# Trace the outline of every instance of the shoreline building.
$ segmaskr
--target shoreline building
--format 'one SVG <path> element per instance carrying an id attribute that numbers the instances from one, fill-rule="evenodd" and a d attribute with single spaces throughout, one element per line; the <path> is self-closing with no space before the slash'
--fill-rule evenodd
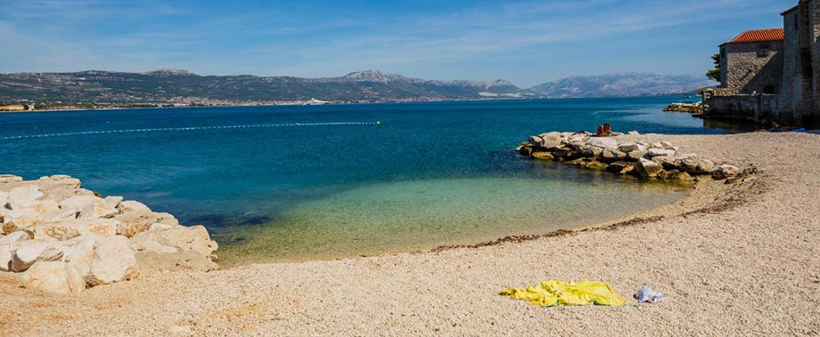
<path id="1" fill-rule="evenodd" d="M 752 30 L 744 32 L 720 46 L 721 60 L 721 85 L 707 97 L 705 117 L 748 120 L 761 124 L 776 123 L 790 125 L 820 124 L 820 0 L 800 0 L 797 5 L 783 12 L 783 28 Z"/>

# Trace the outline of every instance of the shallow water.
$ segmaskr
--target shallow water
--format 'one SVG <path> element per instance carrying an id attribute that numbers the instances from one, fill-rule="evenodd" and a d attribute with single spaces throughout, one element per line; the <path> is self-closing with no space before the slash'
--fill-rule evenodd
<path id="1" fill-rule="evenodd" d="M 702 121 L 685 114 L 661 112 L 662 107 L 678 98 L 637 98 L 304 106 L 163 109 L 0 114 L 0 170 L 33 179 L 43 175 L 69 174 L 83 180 L 85 187 L 107 195 L 121 195 L 144 202 L 154 210 L 171 212 L 187 224 L 205 224 L 221 244 L 220 257 L 228 264 L 238 261 L 281 261 L 350 256 L 430 248 L 440 245 L 476 242 L 513 234 L 539 233 L 621 216 L 680 198 L 680 191 L 661 186 L 627 183 L 621 178 L 553 165 L 544 165 L 519 158 L 512 149 L 529 135 L 551 130 L 593 130 L 601 123 L 610 122 L 615 130 L 680 134 L 723 133 L 726 129 L 705 127 Z"/>
<path id="2" fill-rule="evenodd" d="M 232 264 L 250 261 L 296 261 L 432 249 L 440 245 L 466 244 L 483 242 L 509 235 L 543 234 L 559 229 L 568 229 L 626 216 L 638 211 L 672 202 L 684 195 L 685 189 L 632 182 L 621 184 L 601 180 L 595 183 L 556 180 L 533 177 L 481 177 L 420 180 L 382 183 L 336 193 L 321 199 L 300 204 L 280 214 L 275 222 L 261 226 L 240 228 L 231 232 L 242 244 L 227 245 L 222 250 Z"/>

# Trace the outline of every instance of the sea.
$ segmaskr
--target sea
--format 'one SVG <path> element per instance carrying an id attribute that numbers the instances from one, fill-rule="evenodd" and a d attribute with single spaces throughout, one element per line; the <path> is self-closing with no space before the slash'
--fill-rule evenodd
<path id="1" fill-rule="evenodd" d="M 219 244 L 220 261 L 227 266 L 259 262 L 284 262 L 342 258 L 429 250 L 439 246 L 477 243 L 511 235 L 541 234 L 615 219 L 676 201 L 687 193 L 686 187 L 652 183 L 523 158 L 513 149 L 529 136 L 549 131 L 594 131 L 601 123 L 610 123 L 614 131 L 677 134 L 716 134 L 745 131 L 734 126 L 710 123 L 687 114 L 661 111 L 668 103 L 687 99 L 670 97 L 523 100 L 294 106 L 219 107 L 47 112 L 0 114 L 0 171 L 33 179 L 46 175 L 67 174 L 82 180 L 84 187 L 106 195 L 118 195 L 143 202 L 156 211 L 170 212 L 186 225 L 204 225 Z"/>

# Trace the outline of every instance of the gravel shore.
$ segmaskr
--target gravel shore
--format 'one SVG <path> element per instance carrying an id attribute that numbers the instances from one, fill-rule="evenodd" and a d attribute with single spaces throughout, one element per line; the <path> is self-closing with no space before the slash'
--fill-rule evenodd
<path id="1" fill-rule="evenodd" d="M 477 248 L 446 249 L 434 252 L 299 263 L 252 265 L 206 273 L 194 272 L 145 273 L 133 281 L 91 288 L 80 296 L 47 294 L 20 288 L 14 277 L 0 276 L 0 336 L 221 336 L 226 335 L 287 336 L 600 336 L 624 335 L 643 336 L 820 335 L 820 135 L 789 133 L 752 133 L 736 135 L 706 136 L 644 135 L 625 138 L 669 141 L 703 157 L 727 161 L 742 167 L 754 165 L 763 171 L 736 184 L 700 183 L 689 197 L 674 204 L 589 229 L 521 242 L 511 242 Z M 632 303 L 631 295 L 644 284 L 666 295 L 664 303 L 616 307 L 569 307 L 543 308 L 497 295 L 500 290 L 553 279 L 569 281 L 586 279 L 609 283 Z"/>

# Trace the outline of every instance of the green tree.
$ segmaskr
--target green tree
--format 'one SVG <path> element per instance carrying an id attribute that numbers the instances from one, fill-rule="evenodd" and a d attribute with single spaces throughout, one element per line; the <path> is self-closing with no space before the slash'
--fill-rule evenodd
<path id="1" fill-rule="evenodd" d="M 714 54 L 711 58 L 713 59 L 714 63 L 714 69 L 707 71 L 706 75 L 707 77 L 719 82 L 721 81 L 721 71 L 720 67 L 721 59 L 721 55 L 719 54 Z"/>

